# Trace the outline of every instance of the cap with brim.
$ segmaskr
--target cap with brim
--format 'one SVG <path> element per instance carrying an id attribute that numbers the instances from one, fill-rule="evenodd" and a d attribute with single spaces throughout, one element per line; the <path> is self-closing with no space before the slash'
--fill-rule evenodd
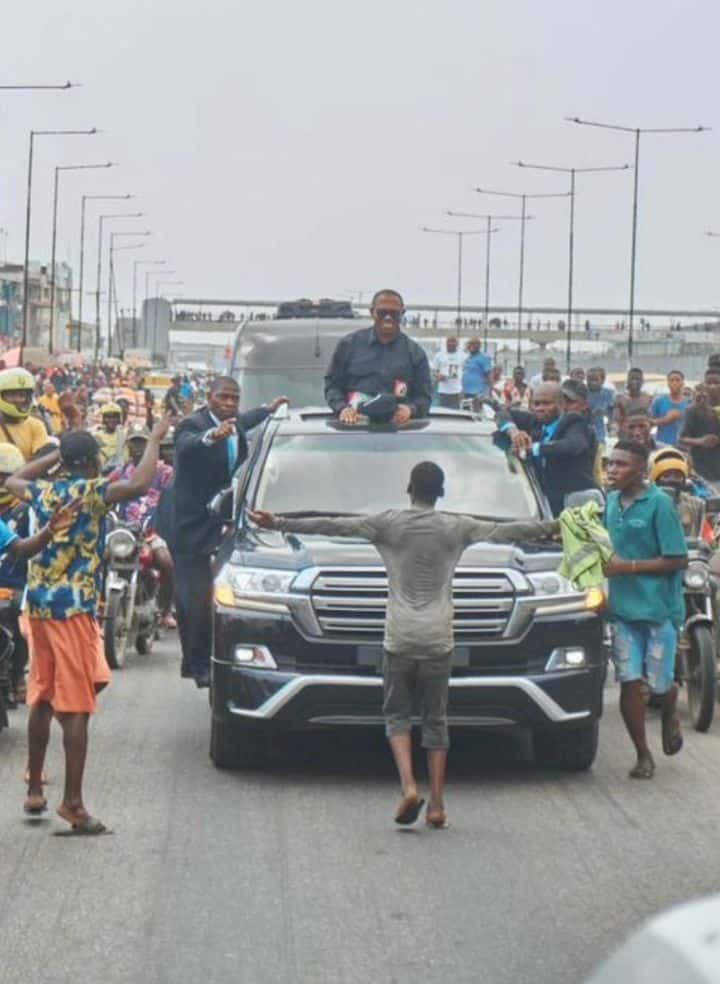
<path id="1" fill-rule="evenodd" d="M 100 412 L 102 416 L 113 414 L 120 416 L 122 415 L 122 409 L 117 403 L 113 402 L 108 402 L 102 406 Z"/>
<path id="2" fill-rule="evenodd" d="M 96 439 L 88 431 L 69 431 L 62 435 L 60 441 L 60 453 L 63 463 L 70 467 L 82 465 L 93 460 L 98 456 L 100 448 Z"/>
<path id="3" fill-rule="evenodd" d="M 146 427 L 141 424 L 134 424 L 130 429 L 127 436 L 127 440 L 144 440 L 146 441 L 150 439 L 150 432 Z"/>
<path id="4" fill-rule="evenodd" d="M 572 401 L 587 401 L 588 397 L 588 389 L 585 383 L 574 379 L 567 379 L 562 383 L 561 392 L 563 396 Z"/>

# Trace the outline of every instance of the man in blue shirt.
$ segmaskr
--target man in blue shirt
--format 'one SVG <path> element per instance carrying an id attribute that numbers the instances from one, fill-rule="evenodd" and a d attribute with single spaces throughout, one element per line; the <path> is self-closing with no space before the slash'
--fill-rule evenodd
<path id="1" fill-rule="evenodd" d="M 590 368 L 587 373 L 588 405 L 593 421 L 599 446 L 604 445 L 607 437 L 607 429 L 606 422 L 612 418 L 614 403 L 614 392 L 604 385 L 604 371 L 600 368 Z"/>
<path id="2" fill-rule="evenodd" d="M 479 410 L 483 399 L 490 395 L 491 387 L 490 373 L 493 367 L 492 358 L 482 351 L 479 338 L 470 338 L 467 344 L 467 350 L 468 354 L 464 364 L 462 376 L 462 388 L 465 398 L 473 400 L 474 409 Z"/>
<path id="3" fill-rule="evenodd" d="M 657 427 L 656 438 L 659 443 L 673 446 L 677 445 L 681 428 L 684 421 L 686 411 L 691 401 L 684 393 L 685 376 L 681 370 L 673 370 L 667 375 L 668 387 L 668 393 L 660 395 L 653 400 L 650 409 L 650 415 L 653 424 Z"/>
<path id="4" fill-rule="evenodd" d="M 630 440 L 620 440 L 613 450 L 608 466 L 608 480 L 611 490 L 607 503 L 606 524 L 615 553 L 604 569 L 609 581 L 608 614 L 613 623 L 613 660 L 621 687 L 620 708 L 627 729 L 636 750 L 637 760 L 629 774 L 631 778 L 652 779 L 656 765 L 646 742 L 645 705 L 642 680 L 646 680 L 651 692 L 662 697 L 662 746 L 666 755 L 675 755 L 682 748 L 682 736 L 676 710 L 678 692 L 674 677 L 677 631 L 684 619 L 684 602 L 681 571 L 687 567 L 687 546 L 678 514 L 670 498 L 656 486 L 645 484 L 647 453 L 643 446 Z"/>

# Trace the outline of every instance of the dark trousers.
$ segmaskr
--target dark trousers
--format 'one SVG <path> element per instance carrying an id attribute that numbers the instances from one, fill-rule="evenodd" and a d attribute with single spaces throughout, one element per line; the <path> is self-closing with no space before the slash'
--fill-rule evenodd
<path id="1" fill-rule="evenodd" d="M 188 678 L 209 673 L 212 641 L 213 613 L 213 581 L 210 556 L 173 552 L 175 575 L 175 592 L 176 612 L 182 652 L 181 675 Z"/>

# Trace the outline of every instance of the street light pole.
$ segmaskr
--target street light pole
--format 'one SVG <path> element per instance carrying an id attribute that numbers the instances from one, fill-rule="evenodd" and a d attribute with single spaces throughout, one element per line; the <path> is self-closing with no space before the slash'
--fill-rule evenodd
<path id="1" fill-rule="evenodd" d="M 486 252 L 485 275 L 484 338 L 484 347 L 487 351 L 488 342 L 490 299 L 490 279 L 491 257 L 491 234 L 500 231 L 500 227 L 493 228 L 492 223 L 497 220 L 508 221 L 521 220 L 521 216 L 513 215 L 482 214 L 459 212 L 446 210 L 445 214 L 452 217 L 482 219 L 486 219 Z M 527 216 L 528 221 L 535 217 Z"/>
<path id="2" fill-rule="evenodd" d="M 577 173 L 590 173 L 628 170 L 630 165 L 626 164 L 622 165 L 590 167 L 565 167 L 530 164 L 520 161 L 514 162 L 516 166 L 526 169 L 549 171 L 570 174 L 570 189 L 569 193 L 570 201 L 568 285 L 568 298 L 566 336 L 566 370 L 569 374 L 571 366 L 572 342 L 573 295 L 574 289 L 574 234 L 575 212 L 576 178 Z"/>
<path id="3" fill-rule="evenodd" d="M 86 202 L 90 200 L 127 200 L 135 197 L 127 193 L 126 195 L 82 195 L 81 208 L 80 253 L 79 272 L 78 333 L 76 350 L 80 352 L 81 348 L 83 301 L 84 271 L 85 235 L 85 222 Z"/>
<path id="4" fill-rule="evenodd" d="M 136 309 L 137 301 L 137 271 L 139 266 L 144 265 L 163 265 L 168 262 L 165 260 L 141 260 L 133 262 L 132 300 L 133 337 L 133 347 L 137 347 L 138 340 L 137 321 L 137 313 Z"/>
<path id="5" fill-rule="evenodd" d="M 109 358 L 112 354 L 112 313 L 113 291 L 114 263 L 113 258 L 114 252 L 120 249 L 135 249 L 143 247 L 144 243 L 133 244 L 122 247 L 115 245 L 115 239 L 121 237 L 146 237 L 152 234 L 148 230 L 139 232 L 127 231 L 119 231 L 111 232 L 110 237 L 109 260 L 108 310 L 108 329 L 107 352 Z"/>
<path id="6" fill-rule="evenodd" d="M 0 85 L 0 91 L 18 91 L 53 90 L 66 90 L 79 87 L 80 83 L 74 83 L 67 81 L 62 84 L 32 85 L 26 85 L 22 84 L 12 85 Z"/>
<path id="7" fill-rule="evenodd" d="M 26 219 L 24 265 L 23 276 L 23 323 L 19 363 L 22 364 L 23 350 L 27 343 L 29 312 L 29 258 L 30 242 L 33 164 L 34 150 L 34 140 L 36 136 L 94 135 L 99 132 L 96 127 L 88 130 L 52 130 L 30 131 L 29 146 L 26 204 Z"/>
<path id="8" fill-rule="evenodd" d="M 112 161 L 101 164 L 90 164 L 59 166 L 55 168 L 54 179 L 51 258 L 50 308 L 49 337 L 48 349 L 49 354 L 53 354 L 53 348 L 55 321 L 56 273 L 57 218 L 58 214 L 59 182 L 60 172 L 115 167 L 116 166 Z"/>
<path id="9" fill-rule="evenodd" d="M 568 197 L 568 193 L 522 193 L 498 191 L 479 188 L 473 189 L 479 193 L 499 197 L 509 197 L 521 200 L 521 210 L 520 221 L 521 225 L 518 293 L 517 356 L 517 364 L 520 365 L 522 361 L 522 351 L 521 344 L 524 284 L 525 250 L 525 237 L 526 223 L 531 217 L 527 215 L 527 200 L 531 199 Z"/>
<path id="10" fill-rule="evenodd" d="M 466 235 L 479 235 L 484 233 L 484 230 L 453 230 L 433 228 L 420 225 L 419 229 L 424 232 L 433 234 L 448 235 L 456 236 L 458 241 L 458 262 L 457 285 L 457 313 L 456 318 L 459 331 L 462 324 L 462 300 L 463 278 L 463 240 Z"/>
<path id="11" fill-rule="evenodd" d="M 144 213 L 113 213 L 99 216 L 97 260 L 96 299 L 96 320 L 94 362 L 99 360 L 101 340 L 101 315 L 100 308 L 102 260 L 103 224 L 106 219 L 131 219 L 143 217 Z"/>
<path id="12" fill-rule="evenodd" d="M 708 132 L 711 128 L 702 126 L 679 128 L 645 128 L 631 127 L 586 120 L 576 117 L 565 117 L 566 121 L 580 125 L 634 134 L 634 188 L 633 193 L 630 280 L 628 348 L 628 364 L 632 363 L 634 339 L 634 328 L 637 242 L 639 175 L 640 137 L 642 133 L 655 134 L 693 133 Z"/>

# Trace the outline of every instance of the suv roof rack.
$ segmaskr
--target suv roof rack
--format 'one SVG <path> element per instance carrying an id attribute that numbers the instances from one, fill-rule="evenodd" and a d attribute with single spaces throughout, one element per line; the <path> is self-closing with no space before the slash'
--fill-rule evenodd
<path id="1" fill-rule="evenodd" d="M 279 319 L 328 318 L 355 318 L 351 302 L 344 300 L 339 301 L 327 298 L 322 298 L 316 301 L 303 298 L 294 301 L 284 302 L 278 305 L 275 317 Z"/>

